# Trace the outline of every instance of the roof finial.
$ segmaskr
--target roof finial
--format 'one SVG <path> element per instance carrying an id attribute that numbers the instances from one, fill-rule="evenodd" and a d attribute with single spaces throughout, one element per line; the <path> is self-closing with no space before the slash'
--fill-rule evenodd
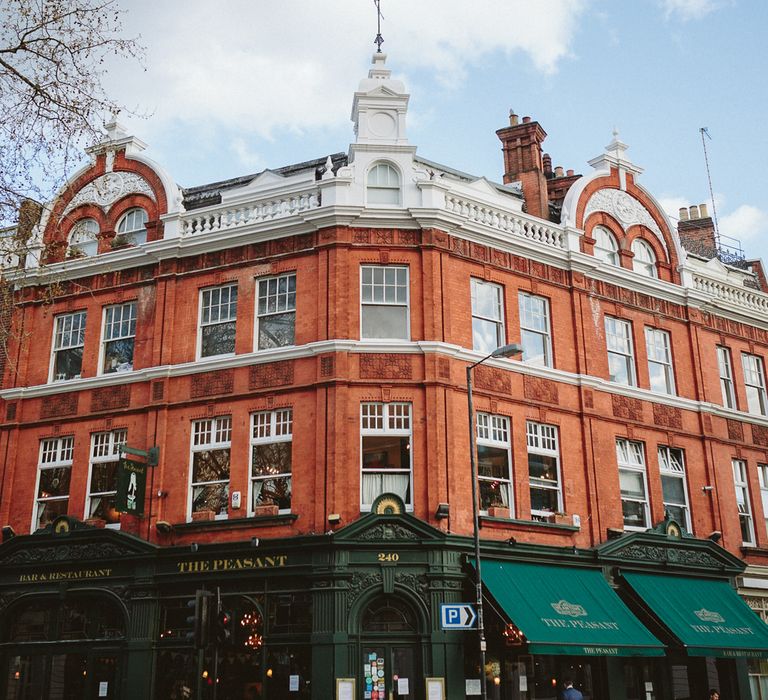
<path id="1" fill-rule="evenodd" d="M 380 8 L 380 0 L 373 0 L 375 5 L 377 9 L 377 34 L 374 43 L 377 44 L 377 53 L 382 53 L 381 46 L 384 42 L 383 38 L 381 34 L 381 22 L 382 16 Z"/>

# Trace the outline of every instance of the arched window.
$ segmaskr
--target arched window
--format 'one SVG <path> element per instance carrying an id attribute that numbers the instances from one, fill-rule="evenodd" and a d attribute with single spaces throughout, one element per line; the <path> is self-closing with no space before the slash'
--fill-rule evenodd
<path id="1" fill-rule="evenodd" d="M 381 204 L 396 205 L 400 203 L 400 177 L 396 169 L 390 165 L 385 163 L 378 163 L 371 168 L 368 174 L 367 189 L 367 200 L 369 204 Z"/>
<path id="2" fill-rule="evenodd" d="M 619 266 L 618 246 L 615 238 L 611 232 L 606 228 L 599 226 L 594 229 L 592 236 L 595 240 L 594 249 L 594 257 L 613 265 Z"/>
<path id="3" fill-rule="evenodd" d="M 98 251 L 98 241 L 97 236 L 100 230 L 98 222 L 91 218 L 85 218 L 76 222 L 71 231 L 69 243 L 69 252 L 71 257 L 91 256 L 96 255 Z"/>
<path id="4" fill-rule="evenodd" d="M 418 627 L 416 617 L 410 607 L 400 600 L 389 596 L 375 599 L 365 611 L 362 617 L 362 632 L 406 633 L 411 632 L 416 632 Z"/>
<path id="5" fill-rule="evenodd" d="M 147 238 L 146 223 L 148 217 L 146 211 L 140 208 L 134 208 L 127 211 L 121 218 L 117 228 L 117 232 L 118 236 L 126 236 L 126 242 L 135 245 L 145 243 Z"/>
<path id="6" fill-rule="evenodd" d="M 650 245 L 645 241 L 638 238 L 632 242 L 631 249 L 634 254 L 633 263 L 633 267 L 634 271 L 649 277 L 657 277 L 658 275 L 656 264 L 656 256 Z"/>

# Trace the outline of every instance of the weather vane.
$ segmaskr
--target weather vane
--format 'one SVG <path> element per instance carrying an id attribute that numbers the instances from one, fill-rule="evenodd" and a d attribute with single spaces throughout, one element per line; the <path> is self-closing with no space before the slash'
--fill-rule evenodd
<path id="1" fill-rule="evenodd" d="M 374 43 L 377 44 L 377 53 L 382 53 L 381 46 L 384 42 L 383 38 L 381 34 L 381 22 L 382 16 L 380 8 L 380 0 L 373 0 L 375 5 L 377 9 L 377 34 Z"/>

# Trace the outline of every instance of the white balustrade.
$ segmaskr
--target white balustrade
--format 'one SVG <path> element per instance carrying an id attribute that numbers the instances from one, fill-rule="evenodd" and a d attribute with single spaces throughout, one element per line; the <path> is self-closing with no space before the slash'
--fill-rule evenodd
<path id="1" fill-rule="evenodd" d="M 561 249 L 566 249 L 566 235 L 562 228 L 526 217 L 518 212 L 508 211 L 470 200 L 450 194 L 445 195 L 445 206 L 446 210 L 472 221 L 506 233 L 511 233 L 539 243 Z"/>
<path id="2" fill-rule="evenodd" d="M 747 288 L 730 284 L 698 275 L 693 275 L 693 285 L 695 289 L 712 296 L 719 300 L 754 311 L 759 311 L 763 313 L 768 313 L 768 294 Z"/>
<path id="3" fill-rule="evenodd" d="M 182 235 L 187 236 L 234 229 L 247 225 L 293 216 L 320 206 L 319 190 L 314 190 L 229 207 L 217 208 L 208 208 L 197 212 L 193 211 L 182 217 Z"/>

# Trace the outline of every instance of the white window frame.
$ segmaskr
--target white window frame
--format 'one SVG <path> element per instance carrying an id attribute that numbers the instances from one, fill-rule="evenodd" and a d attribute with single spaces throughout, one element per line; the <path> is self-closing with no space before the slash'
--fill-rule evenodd
<path id="1" fill-rule="evenodd" d="M 187 502 L 187 515 L 188 521 L 192 520 L 193 513 L 194 491 L 196 487 L 217 484 L 226 484 L 226 503 L 227 507 L 224 513 L 215 513 L 215 520 L 227 519 L 230 506 L 230 496 L 229 487 L 231 483 L 232 433 L 232 419 L 231 415 L 193 420 L 191 424 L 190 439 L 190 454 Z M 229 449 L 229 478 L 202 482 L 194 482 L 194 456 L 196 452 L 200 452 Z M 210 440 L 204 441 L 197 437 L 206 433 L 210 433 Z M 209 423 L 209 428 L 205 430 L 204 425 Z M 198 427 L 204 428 L 198 431 Z"/>
<path id="2" fill-rule="evenodd" d="M 146 223 L 148 220 L 148 213 L 141 207 L 132 207 L 122 214 L 116 230 L 116 235 L 126 236 L 132 245 L 139 245 L 147 242 L 147 234 Z M 135 221 L 138 211 L 143 214 L 143 220 L 139 228 L 128 228 L 129 222 L 135 225 Z"/>
<path id="3" fill-rule="evenodd" d="M 766 387 L 764 365 L 762 357 L 749 353 L 742 352 L 742 363 L 743 373 L 746 391 L 748 412 L 757 415 L 768 415 L 768 398 L 766 395 Z"/>
<path id="4" fill-rule="evenodd" d="M 683 449 L 659 445 L 658 450 L 659 470 L 662 477 L 679 479 L 682 483 L 684 499 L 684 503 L 674 503 L 664 498 L 663 478 L 662 481 L 662 496 L 664 507 L 672 506 L 683 510 L 685 517 L 682 524 L 690 533 L 692 530 L 692 525 L 690 509 L 690 503 L 687 485 L 687 477 L 685 463 L 685 453 Z"/>
<path id="5" fill-rule="evenodd" d="M 414 496 L 413 489 L 413 430 L 412 403 L 398 401 L 389 403 L 375 402 L 362 402 L 360 406 L 360 496 L 361 512 L 369 512 L 373 503 L 364 503 L 363 475 L 367 474 L 407 474 L 409 482 L 408 491 L 408 499 L 403 499 L 407 510 L 412 512 Z M 371 468 L 366 469 L 363 462 L 363 439 L 367 436 L 386 436 L 409 437 L 409 464 L 407 469 Z"/>
<path id="6" fill-rule="evenodd" d="M 675 387 L 674 370 L 671 346 L 671 336 L 669 332 L 661 329 L 645 326 L 646 349 L 649 375 L 649 387 L 651 391 L 658 391 L 652 387 L 653 366 L 659 366 L 663 373 L 665 386 L 664 390 L 656 393 L 675 395 Z"/>
<path id="7" fill-rule="evenodd" d="M 91 433 L 89 464 L 84 515 L 84 519 L 91 518 L 91 502 L 93 498 L 116 495 L 116 488 L 112 490 L 92 493 L 91 488 L 94 465 L 119 461 L 120 457 L 120 448 L 127 443 L 127 429 L 116 429 L 116 430 Z M 115 523 L 106 523 L 107 528 L 120 529 L 120 522 Z"/>
<path id="8" fill-rule="evenodd" d="M 765 532 L 768 536 L 768 464 L 762 463 L 758 463 L 758 474 L 762 507 L 763 513 Z"/>
<path id="9" fill-rule="evenodd" d="M 39 526 L 40 508 L 41 504 L 57 501 L 64 501 L 68 505 L 64 512 L 68 511 L 69 501 L 71 494 L 71 483 L 74 452 L 74 435 L 41 439 L 39 443 L 39 454 L 34 496 L 34 505 L 32 512 L 31 532 L 35 532 Z M 39 497 L 42 471 L 58 468 L 69 468 L 70 486 L 66 496 Z M 54 458 L 43 461 L 52 454 Z"/>
<path id="10" fill-rule="evenodd" d="M 115 341 L 133 339 L 133 348 L 131 370 L 121 370 L 124 372 L 133 371 L 135 360 L 135 343 L 137 319 L 137 301 L 132 301 L 119 304 L 106 306 L 102 310 L 101 338 L 98 365 L 100 375 L 121 373 L 121 371 L 107 372 L 104 366 L 107 344 Z M 114 317 L 111 325 L 108 321 L 109 312 L 114 309 L 116 311 L 120 308 L 121 318 L 119 323 L 114 323 Z M 119 329 L 116 336 L 107 338 L 110 327 Z M 128 322 L 128 334 L 122 334 L 122 325 Z M 122 318 L 127 310 L 128 319 Z"/>
<path id="11" fill-rule="evenodd" d="M 254 349 L 258 351 L 275 349 L 281 347 L 293 347 L 295 343 L 296 319 L 296 271 L 277 275 L 256 278 L 256 294 L 254 336 Z M 269 348 L 261 348 L 259 344 L 260 338 L 260 329 L 262 320 L 273 316 L 293 313 L 293 320 L 294 342 Z M 262 298 L 268 299 L 275 298 L 275 310 L 262 313 L 259 311 Z M 286 279 L 286 292 L 279 291 L 280 283 L 282 279 Z M 273 295 L 269 291 L 269 284 L 274 281 L 277 290 Z M 263 284 L 267 286 L 267 293 L 262 297 L 261 289 Z M 293 279 L 293 291 L 290 291 L 290 283 Z M 291 297 L 294 299 L 291 307 Z"/>
<path id="12" fill-rule="evenodd" d="M 595 241 L 593 248 L 593 256 L 604 263 L 616 266 L 620 266 L 619 255 L 619 247 L 618 242 L 615 236 L 608 228 L 601 226 L 597 226 L 593 229 L 592 236 Z M 610 245 L 602 245 L 605 241 Z"/>
<path id="13" fill-rule="evenodd" d="M 551 522 L 556 512 L 564 512 L 563 511 L 563 490 L 562 469 L 559 448 L 559 430 L 557 426 L 533 421 L 526 421 L 526 434 L 527 456 L 531 454 L 555 458 L 557 482 L 553 484 L 552 480 L 537 478 L 533 479 L 530 475 L 530 466 L 528 462 L 528 475 L 529 489 L 538 489 L 556 491 L 557 497 L 557 511 L 553 512 L 536 510 L 531 505 L 531 518 Z"/>
<path id="14" fill-rule="evenodd" d="M 749 539 L 742 539 L 742 546 L 755 546 L 756 542 L 755 535 L 754 519 L 750 500 L 747 465 L 745 460 L 733 458 L 732 462 L 734 485 L 739 519 L 741 530 L 742 521 L 746 522 Z M 744 502 L 739 502 L 740 494 Z"/>
<path id="15" fill-rule="evenodd" d="M 235 355 L 237 327 L 237 308 L 239 299 L 238 286 L 236 282 L 202 288 L 199 290 L 197 334 L 196 357 L 199 360 L 209 358 L 233 357 Z M 225 324 L 226 323 L 234 323 L 235 327 L 235 349 L 231 352 L 213 354 L 202 356 L 202 344 L 203 328 L 212 326 Z M 230 301 L 226 305 L 227 309 L 231 304 L 232 289 L 234 289 L 237 296 L 235 303 L 234 317 L 228 317 L 224 319 L 220 317 L 215 321 L 204 322 L 203 320 L 205 295 L 210 293 L 215 290 L 219 290 L 219 298 L 221 301 L 221 291 L 225 289 L 230 289 L 229 296 Z M 218 308 L 221 310 L 224 307 L 219 300 Z"/>
<path id="16" fill-rule="evenodd" d="M 360 266 L 360 316 L 359 320 L 360 336 L 361 340 L 369 340 L 379 342 L 390 342 L 409 341 L 411 337 L 410 332 L 410 280 L 409 267 L 402 265 L 365 264 Z M 363 272 L 366 268 L 373 270 L 380 269 L 385 270 L 385 277 L 387 269 L 405 270 L 405 290 L 406 298 L 405 302 L 371 301 L 364 301 L 364 291 Z M 406 337 L 401 338 L 385 337 L 387 338 L 368 337 L 363 335 L 363 311 L 365 306 L 378 307 L 384 306 L 405 307 Z M 383 287 L 386 295 L 386 289 L 393 285 L 387 285 L 386 280 L 381 286 L 371 282 L 372 289 L 376 287 Z M 395 297 L 398 289 L 403 287 L 395 282 Z"/>
<path id="17" fill-rule="evenodd" d="M 479 449 L 477 450 L 478 478 L 478 493 L 480 512 L 487 515 L 489 509 L 482 509 L 482 483 L 498 483 L 500 490 L 506 490 L 506 505 L 502 496 L 502 507 L 508 508 L 510 512 L 510 517 L 514 517 L 515 510 L 514 503 L 514 486 L 512 478 L 512 458 L 510 421 L 508 417 L 500 415 L 478 412 L 476 416 L 476 448 L 483 447 L 489 447 L 502 450 L 506 453 L 507 471 L 505 477 L 481 476 L 480 471 L 480 462 Z"/>
<path id="18" fill-rule="evenodd" d="M 288 478 L 290 486 L 292 500 L 293 480 L 293 454 L 291 454 L 291 472 L 277 472 L 264 476 L 254 476 L 253 471 L 253 447 L 260 445 L 267 445 L 281 443 L 290 443 L 292 453 L 292 423 L 293 413 L 292 408 L 281 408 L 272 410 L 255 412 L 251 414 L 250 427 L 249 472 L 248 513 L 253 516 L 256 504 L 254 497 L 254 488 L 257 481 L 265 482 L 271 479 L 279 479 Z M 291 507 L 278 509 L 280 514 L 291 512 Z"/>
<path id="19" fill-rule="evenodd" d="M 53 328 L 49 374 L 49 383 L 60 381 L 70 381 L 82 377 L 83 362 L 85 359 L 84 347 L 87 324 L 87 310 L 80 310 L 72 312 L 56 315 L 53 320 Z M 76 375 L 68 379 L 57 379 L 54 375 L 56 364 L 56 353 L 63 350 L 70 350 L 83 347 L 83 357 L 81 361 L 81 370 L 80 375 Z M 77 332 L 82 339 L 79 343 L 64 345 L 57 347 L 59 340 L 59 325 L 64 323 L 64 319 L 70 318 L 73 319 L 78 316 L 82 316 L 82 322 Z M 62 338 L 66 332 L 71 336 L 73 333 L 71 327 L 69 331 L 62 330 L 61 334 Z"/>
<path id="20" fill-rule="evenodd" d="M 91 217 L 85 217 L 77 221 L 73 226 L 70 232 L 68 244 L 68 251 L 77 251 L 85 257 L 91 257 L 98 254 L 100 226 L 97 220 Z"/>
<path id="21" fill-rule="evenodd" d="M 635 360 L 634 344 L 632 323 L 628 321 L 612 316 L 606 315 L 604 321 L 608 361 L 609 381 L 622 384 L 627 386 L 637 386 L 637 378 Z M 610 369 L 611 365 L 610 361 L 611 355 L 623 358 L 628 368 L 628 382 L 625 384 L 622 382 L 618 382 L 610 377 Z M 625 339 L 627 346 L 626 348 L 611 347 L 611 338 L 617 338 L 618 334 L 609 330 L 609 324 L 615 324 L 616 329 L 623 328 L 626 333 Z"/>
<path id="22" fill-rule="evenodd" d="M 726 346 L 718 345 L 716 348 L 718 362 L 721 392 L 723 402 L 723 406 L 730 409 L 737 410 L 737 405 L 734 380 L 733 367 L 730 348 Z"/>
<path id="23" fill-rule="evenodd" d="M 535 362 L 525 356 L 525 352 L 523 350 L 522 361 L 531 364 L 548 367 L 553 367 L 552 355 L 551 324 L 550 303 L 548 298 L 526 292 L 520 291 L 518 296 L 520 321 L 521 342 L 525 348 L 524 338 L 526 334 L 536 335 L 544 339 L 544 359 L 543 363 Z M 524 307 L 525 300 L 532 300 L 543 303 L 544 320 L 546 328 L 542 330 L 533 326 L 525 325 L 528 315 Z"/>
<path id="24" fill-rule="evenodd" d="M 402 198 L 402 176 L 398 168 L 389 162 L 377 161 L 371 165 L 366 175 L 366 205 L 376 207 L 396 207 L 401 206 Z M 382 172 L 387 172 L 386 182 L 379 182 L 379 177 Z M 376 201 L 379 196 L 383 199 L 388 198 L 393 201 Z M 393 182 L 392 175 L 394 175 L 394 184 Z"/>
<path id="25" fill-rule="evenodd" d="M 637 273 L 652 278 L 658 278 L 657 258 L 655 252 L 650 244 L 646 241 L 640 238 L 636 238 L 631 245 L 631 250 L 634 254 L 633 261 L 633 270 Z"/>
<path id="26" fill-rule="evenodd" d="M 644 518 L 644 525 L 632 525 L 622 524 L 625 531 L 644 531 L 651 526 L 651 519 L 645 450 L 644 443 L 624 438 L 616 438 L 616 454 L 620 486 L 620 499 L 622 503 L 622 510 L 625 501 L 642 505 L 642 510 Z M 641 474 L 644 493 L 644 497 L 624 496 L 621 492 L 621 471 Z M 620 446 L 625 446 L 626 460 L 624 457 Z"/>
<path id="27" fill-rule="evenodd" d="M 472 326 L 472 345 L 474 350 L 485 354 L 489 354 L 505 344 L 506 338 L 504 304 L 504 289 L 501 285 L 474 278 L 470 278 L 470 283 Z M 475 320 L 485 324 L 490 324 L 495 327 L 496 343 L 493 347 L 480 346 L 475 341 Z M 496 299 L 492 302 L 496 311 L 496 317 L 483 315 L 479 309 L 478 296 L 485 293 L 494 294 Z"/>

